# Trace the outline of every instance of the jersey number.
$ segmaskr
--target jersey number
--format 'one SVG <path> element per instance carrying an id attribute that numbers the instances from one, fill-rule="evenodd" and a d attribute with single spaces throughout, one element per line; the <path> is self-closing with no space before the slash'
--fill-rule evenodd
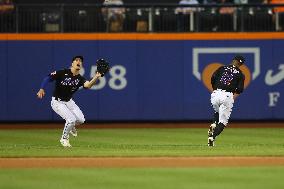
<path id="1" fill-rule="evenodd" d="M 225 85 L 230 85 L 232 80 L 233 80 L 234 75 L 233 74 L 229 72 L 228 74 L 228 72 L 224 72 L 220 80 L 222 84 L 223 83 Z"/>

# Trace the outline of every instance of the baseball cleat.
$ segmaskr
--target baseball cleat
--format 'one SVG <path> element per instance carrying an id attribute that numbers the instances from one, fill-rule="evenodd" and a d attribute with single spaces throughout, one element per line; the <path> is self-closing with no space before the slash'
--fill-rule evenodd
<path id="1" fill-rule="evenodd" d="M 75 137 L 77 137 L 78 133 L 77 135 L 77 131 L 75 127 L 75 125 L 70 132 L 71 135 Z"/>
<path id="2" fill-rule="evenodd" d="M 70 144 L 68 139 L 62 139 L 64 138 L 60 139 L 60 142 L 63 147 L 72 147 Z"/>
<path id="3" fill-rule="evenodd" d="M 214 129 L 216 128 L 216 124 L 214 123 L 212 123 L 209 128 L 208 133 L 208 137 L 212 137 L 213 135 Z"/>
<path id="4" fill-rule="evenodd" d="M 215 146 L 213 137 L 208 137 L 208 146 L 212 147 Z"/>

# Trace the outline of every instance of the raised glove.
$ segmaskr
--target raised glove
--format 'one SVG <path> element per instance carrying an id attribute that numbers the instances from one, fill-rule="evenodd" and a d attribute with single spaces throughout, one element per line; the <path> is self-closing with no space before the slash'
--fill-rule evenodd
<path id="1" fill-rule="evenodd" d="M 98 71 L 101 75 L 102 78 L 108 71 L 109 71 L 110 67 L 108 62 L 104 59 L 99 59 L 96 61 L 97 69 L 97 73 Z"/>

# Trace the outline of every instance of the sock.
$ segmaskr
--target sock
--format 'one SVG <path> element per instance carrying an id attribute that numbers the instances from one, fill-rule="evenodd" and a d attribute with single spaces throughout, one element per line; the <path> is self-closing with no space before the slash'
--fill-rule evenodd
<path id="1" fill-rule="evenodd" d="M 225 126 L 223 123 L 218 123 L 214 130 L 213 135 L 213 139 L 214 139 L 224 130 Z"/>
<path id="2" fill-rule="evenodd" d="M 63 130 L 62 138 L 65 139 L 69 139 L 69 134 L 71 130 L 75 125 L 75 122 L 67 122 L 66 120 L 65 126 Z"/>
<path id="3" fill-rule="evenodd" d="M 213 123 L 216 123 L 216 125 L 219 121 L 219 113 L 217 112 L 214 113 Z"/>

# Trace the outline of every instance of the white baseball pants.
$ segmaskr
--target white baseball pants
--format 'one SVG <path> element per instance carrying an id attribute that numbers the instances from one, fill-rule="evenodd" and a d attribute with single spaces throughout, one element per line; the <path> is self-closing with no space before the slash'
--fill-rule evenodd
<path id="1" fill-rule="evenodd" d="M 62 138 L 67 139 L 69 139 L 69 133 L 75 125 L 79 125 L 85 122 L 85 119 L 83 114 L 79 107 L 77 106 L 75 102 L 71 99 L 67 102 L 54 99 L 56 98 L 54 97 L 52 97 L 51 104 L 52 109 L 60 116 L 66 121 L 64 129 L 63 128 Z"/>
<path id="2" fill-rule="evenodd" d="M 223 123 L 226 126 L 230 117 L 233 106 L 234 101 L 233 97 L 233 93 L 225 91 L 226 90 L 216 89 L 218 90 L 214 90 L 211 95 L 211 103 L 213 107 L 214 111 L 219 113 L 219 123 Z"/>

